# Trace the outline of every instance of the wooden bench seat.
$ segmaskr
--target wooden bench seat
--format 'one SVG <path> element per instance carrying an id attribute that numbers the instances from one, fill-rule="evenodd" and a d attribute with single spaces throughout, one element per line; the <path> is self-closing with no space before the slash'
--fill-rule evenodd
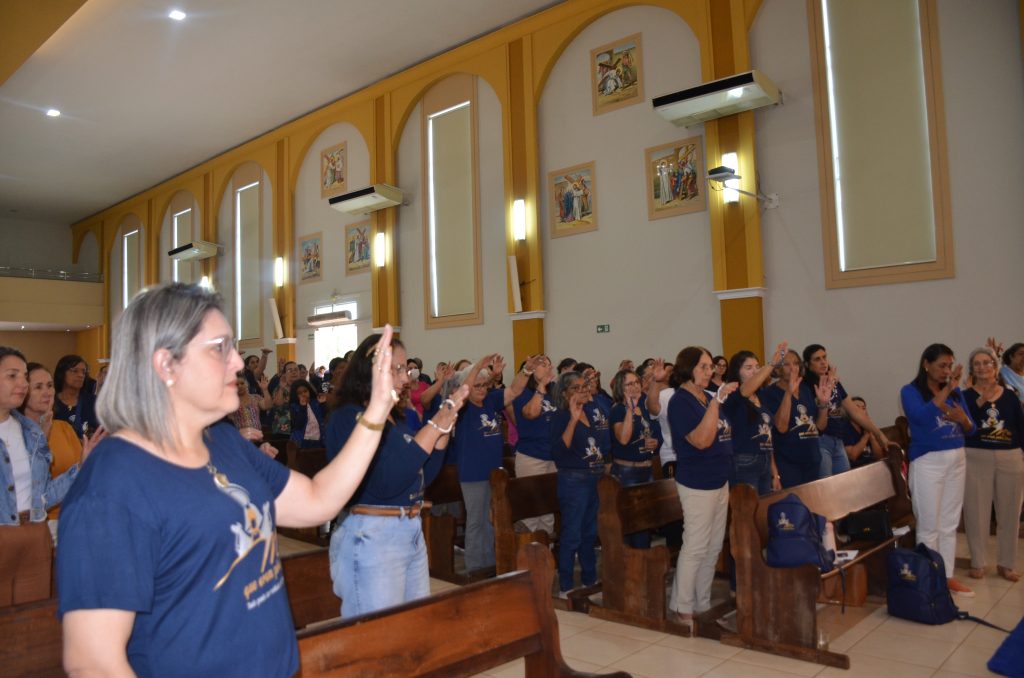
<path id="1" fill-rule="evenodd" d="M 422 512 L 422 525 L 427 548 L 429 572 L 432 577 L 459 584 L 494 575 L 494 569 L 481 570 L 470 575 L 455 571 L 455 546 L 463 542 L 459 535 L 459 528 L 465 526 L 465 508 L 458 475 L 458 467 L 453 464 L 445 464 L 432 483 L 425 489 L 424 498 L 436 507 L 443 504 L 457 504 L 459 508 L 458 515 L 446 514 L 435 514 L 434 509 Z"/>
<path id="2" fill-rule="evenodd" d="M 752 487 L 745 485 L 734 486 L 730 494 L 731 527 L 730 542 L 736 569 L 736 634 L 721 634 L 724 643 L 842 668 L 850 668 L 847 655 L 818 648 L 818 625 L 816 606 L 827 588 L 829 600 L 837 596 L 840 572 L 844 575 L 847 592 L 862 598 L 865 585 L 884 593 L 885 585 L 885 555 L 896 543 L 896 537 L 882 542 L 852 543 L 840 546 L 861 551 L 854 561 L 823 575 L 814 564 L 791 568 L 768 567 L 763 554 L 768 534 L 767 507 L 793 493 L 812 511 L 833 522 L 853 512 L 884 504 L 889 512 L 892 526 L 911 525 L 913 518 L 906 483 L 900 471 L 902 455 L 894 447 L 885 459 L 834 476 L 759 497 Z"/>
<path id="3" fill-rule="evenodd" d="M 557 622 L 550 593 L 554 569 L 552 556 L 544 545 L 530 544 L 520 552 L 519 567 L 523 570 L 385 610 L 299 633 L 302 677 L 343 676 L 347 678 L 389 676 L 429 676 L 451 678 L 473 675 L 524 656 L 526 678 L 582 677 L 594 675 L 570 669 L 561 656 Z M 628 678 L 628 673 L 604 674 L 612 678 Z"/>
<path id="4" fill-rule="evenodd" d="M 62 661 L 62 628 L 57 616 L 58 599 L 53 598 L 42 601 L 0 609 L 0 676 L 64 676 Z M 283 557 L 282 564 L 292 615 L 296 629 L 339 617 L 341 602 L 333 593 L 327 550 L 320 550 Z"/>
<path id="5" fill-rule="evenodd" d="M 668 478 L 623 488 L 615 476 L 605 475 L 598 482 L 599 501 L 598 534 L 602 546 L 601 605 L 590 605 L 589 613 L 595 617 L 688 636 L 686 628 L 667 619 L 666 585 L 668 575 L 675 564 L 678 551 L 659 545 L 646 549 L 633 548 L 625 544 L 625 535 L 654 529 L 683 519 L 682 509 L 674 479 Z"/>
<path id="6" fill-rule="evenodd" d="M 555 514 L 555 533 L 558 534 L 559 508 L 557 493 L 557 472 L 517 478 L 513 478 L 505 467 L 491 471 L 491 518 L 494 526 L 497 575 L 515 571 L 518 549 L 525 544 L 536 542 L 550 546 L 552 537 L 544 530 L 526 531 L 516 531 L 516 523 L 525 519 L 536 518 L 548 514 Z"/>
<path id="7" fill-rule="evenodd" d="M 279 456 L 289 468 L 312 478 L 327 465 L 326 448 L 301 448 L 295 441 L 287 440 L 284 444 L 284 450 Z M 279 533 L 290 538 L 319 546 L 326 547 L 329 543 L 333 520 L 321 526 L 305 528 L 279 528 Z"/>

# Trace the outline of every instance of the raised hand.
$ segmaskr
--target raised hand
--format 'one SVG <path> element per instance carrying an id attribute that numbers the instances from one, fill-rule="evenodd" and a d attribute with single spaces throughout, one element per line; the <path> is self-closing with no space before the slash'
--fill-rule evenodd
<path id="1" fill-rule="evenodd" d="M 104 427 L 100 426 L 89 436 L 82 435 L 82 461 L 84 462 L 87 457 L 99 442 L 109 435 L 107 431 Z"/>
<path id="2" fill-rule="evenodd" d="M 799 374 L 798 370 L 794 369 L 789 376 L 788 385 L 788 389 L 791 395 L 795 397 L 799 395 L 799 388 L 803 378 Z"/>
<path id="3" fill-rule="evenodd" d="M 720 403 L 724 403 L 728 396 L 734 392 L 739 388 L 739 382 L 728 382 L 722 384 L 718 389 L 716 395 L 716 399 Z"/>
<path id="4" fill-rule="evenodd" d="M 963 365 L 959 363 L 954 366 L 949 380 L 946 385 L 946 386 L 950 392 L 960 384 L 963 372 Z"/>
<path id="5" fill-rule="evenodd" d="M 371 371 L 372 375 L 372 380 L 370 400 L 366 412 L 371 422 L 378 423 L 383 421 L 399 398 L 398 394 L 395 388 L 392 366 L 393 354 L 391 343 L 393 336 L 393 328 L 388 324 L 384 329 L 381 339 L 370 353 L 373 364 Z"/>
<path id="6" fill-rule="evenodd" d="M 827 376 L 821 379 L 815 387 L 815 396 L 818 403 L 830 403 L 833 386 L 831 377 Z"/>
<path id="7" fill-rule="evenodd" d="M 656 358 L 651 369 L 651 373 L 655 381 L 662 382 L 666 380 L 668 372 L 665 362 L 663 358 Z"/>
<path id="8" fill-rule="evenodd" d="M 504 370 L 506 364 L 503 357 L 498 354 L 494 354 L 493 359 L 490 364 L 490 368 L 493 375 L 501 374 Z"/>
<path id="9" fill-rule="evenodd" d="M 527 358 L 524 364 L 524 368 L 527 372 L 536 373 L 543 365 L 544 356 L 540 355 L 534 355 Z"/>
<path id="10" fill-rule="evenodd" d="M 589 399 L 588 395 L 578 392 L 570 396 L 569 409 L 571 416 L 574 421 L 580 420 L 583 416 L 583 406 Z"/>
<path id="11" fill-rule="evenodd" d="M 1001 358 L 1004 350 L 1004 347 L 1002 343 L 997 341 L 994 337 L 988 337 L 986 343 L 986 347 L 992 349 L 995 353 L 997 358 Z"/>
<path id="12" fill-rule="evenodd" d="M 269 386 L 269 379 L 267 378 L 265 373 L 261 373 L 258 383 L 259 386 L 262 391 L 266 391 Z"/>
<path id="13" fill-rule="evenodd" d="M 781 364 L 788 350 L 788 341 L 782 341 L 777 345 L 773 358 L 772 364 L 776 365 Z"/>

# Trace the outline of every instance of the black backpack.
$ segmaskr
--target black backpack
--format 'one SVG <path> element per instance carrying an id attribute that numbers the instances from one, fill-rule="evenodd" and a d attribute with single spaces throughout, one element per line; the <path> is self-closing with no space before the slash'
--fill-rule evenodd
<path id="1" fill-rule="evenodd" d="M 823 572 L 831 571 L 834 567 L 835 552 L 824 548 L 823 541 L 826 521 L 824 517 L 810 511 L 797 495 L 791 494 L 769 506 L 767 512 L 769 532 L 766 559 L 768 565 L 774 567 L 795 567 L 805 564 L 815 564 Z"/>

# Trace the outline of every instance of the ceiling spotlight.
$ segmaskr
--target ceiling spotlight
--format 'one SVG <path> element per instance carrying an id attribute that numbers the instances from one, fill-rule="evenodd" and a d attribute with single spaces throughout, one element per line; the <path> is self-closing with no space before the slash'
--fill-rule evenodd
<path id="1" fill-rule="evenodd" d="M 175 9 L 169 12 L 168 17 L 176 21 L 180 21 L 184 20 L 187 16 L 185 12 Z"/>
<path id="2" fill-rule="evenodd" d="M 55 118 L 60 116 L 61 115 L 61 111 L 60 110 L 51 108 L 46 111 L 46 115 L 49 117 L 53 117 Z"/>
<path id="3" fill-rule="evenodd" d="M 25 330 L 25 325 L 21 325 L 20 328 L 21 330 Z"/>

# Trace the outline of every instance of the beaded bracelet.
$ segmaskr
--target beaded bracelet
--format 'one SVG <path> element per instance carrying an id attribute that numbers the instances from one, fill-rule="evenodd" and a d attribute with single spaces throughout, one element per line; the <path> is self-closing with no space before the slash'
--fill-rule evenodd
<path id="1" fill-rule="evenodd" d="M 356 423 L 361 425 L 372 431 L 382 431 L 384 428 L 387 422 L 375 423 L 369 421 L 363 417 L 363 413 L 361 411 L 356 418 Z"/>
<path id="2" fill-rule="evenodd" d="M 447 429 L 442 428 L 435 423 L 432 419 L 428 419 L 426 423 L 443 435 L 450 433 L 454 425 L 454 423 L 450 425 Z"/>

